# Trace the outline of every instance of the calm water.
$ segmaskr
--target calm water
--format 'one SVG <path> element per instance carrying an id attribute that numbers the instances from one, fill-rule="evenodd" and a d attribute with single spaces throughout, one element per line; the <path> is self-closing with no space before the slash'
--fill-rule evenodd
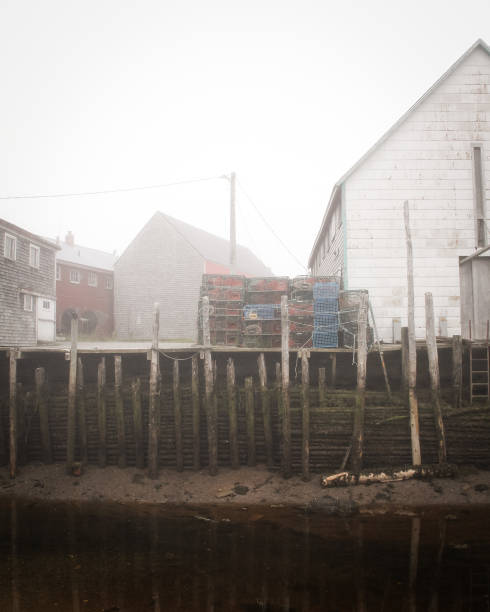
<path id="1" fill-rule="evenodd" d="M 181 511 L 150 508 L 134 509 L 120 506 L 88 505 L 82 506 L 5 501 L 0 503 L 0 608 L 3 612 L 34 611 L 200 611 L 309 610 L 334 612 L 347 610 L 398 611 L 409 610 L 471 611 L 490 610 L 490 530 L 487 520 L 488 512 L 447 512 L 419 518 L 379 516 L 350 519 L 267 508 L 228 511 L 209 508 Z"/>

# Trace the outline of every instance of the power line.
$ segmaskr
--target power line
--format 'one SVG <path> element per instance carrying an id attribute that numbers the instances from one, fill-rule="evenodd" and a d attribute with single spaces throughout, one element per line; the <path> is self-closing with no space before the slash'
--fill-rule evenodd
<path id="1" fill-rule="evenodd" d="M 222 176 L 215 176 L 211 177 L 199 178 L 178 181 L 167 183 L 142 186 L 122 188 L 93 191 L 80 192 L 45 194 L 24 195 L 4 196 L 0 196 L 0 200 L 16 200 L 31 199 L 54 198 L 59 198 L 78 197 L 128 192 L 158 189 L 173 186 L 208 181 L 222 178 Z"/>
<path id="2" fill-rule="evenodd" d="M 283 241 L 277 234 L 258 208 L 252 199 L 246 191 L 238 178 L 237 177 L 237 182 L 241 190 L 245 196 L 249 201 L 263 222 L 269 230 L 283 247 L 296 262 L 306 271 L 309 271 L 306 265 L 299 260 L 296 256 L 287 246 Z"/>

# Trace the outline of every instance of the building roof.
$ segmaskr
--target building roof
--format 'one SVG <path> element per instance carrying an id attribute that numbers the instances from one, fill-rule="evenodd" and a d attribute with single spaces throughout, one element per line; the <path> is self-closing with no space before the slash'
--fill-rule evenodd
<path id="1" fill-rule="evenodd" d="M 45 246 L 54 250 L 59 250 L 60 248 L 55 241 L 50 240 L 30 232 L 5 220 L 0 218 L 0 224 L 5 230 L 10 231 L 14 233 L 20 234 L 32 241 L 39 243 Z"/>
<path id="2" fill-rule="evenodd" d="M 59 263 L 66 263 L 91 268 L 95 268 L 100 270 L 113 271 L 115 262 L 117 258 L 115 254 L 102 251 L 74 244 L 73 246 L 64 241 L 59 243 L 61 249 L 56 258 Z"/>
<path id="3" fill-rule="evenodd" d="M 486 42 L 482 39 L 478 39 L 435 83 L 408 109 L 388 131 L 384 133 L 380 139 L 339 179 L 334 186 L 318 233 L 315 240 L 310 256 L 308 264 L 311 268 L 313 262 L 314 256 L 321 238 L 328 217 L 328 213 L 332 202 L 336 195 L 338 190 L 347 179 L 365 162 L 368 157 L 380 147 L 433 92 L 436 88 L 452 74 L 458 67 L 463 62 L 478 48 L 480 48 L 490 55 L 490 48 Z"/>
<path id="4" fill-rule="evenodd" d="M 250 276 L 272 276 L 271 270 L 251 251 L 247 247 L 237 244 L 236 253 L 236 265 L 230 266 L 230 242 L 227 240 L 184 222 L 161 212 L 156 212 L 149 222 L 158 217 L 163 219 L 197 252 L 207 261 L 213 262 L 231 268 L 233 273 L 240 273 Z"/>

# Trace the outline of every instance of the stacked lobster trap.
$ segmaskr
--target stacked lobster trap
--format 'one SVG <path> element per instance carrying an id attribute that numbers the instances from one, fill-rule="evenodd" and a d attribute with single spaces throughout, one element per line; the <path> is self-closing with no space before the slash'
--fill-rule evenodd
<path id="1" fill-rule="evenodd" d="M 333 276 L 316 277 L 300 276 L 291 279 L 284 277 L 260 277 L 248 278 L 237 275 L 204 274 L 200 294 L 209 298 L 209 317 L 211 344 L 255 348 L 279 348 L 281 344 L 281 296 L 288 295 L 289 346 L 294 349 L 305 348 L 336 348 L 340 346 L 355 348 L 356 344 L 361 291 L 342 291 L 340 278 Z M 201 308 L 199 310 L 199 342 L 203 342 Z M 372 344 L 372 328 L 368 327 L 368 343 Z"/>

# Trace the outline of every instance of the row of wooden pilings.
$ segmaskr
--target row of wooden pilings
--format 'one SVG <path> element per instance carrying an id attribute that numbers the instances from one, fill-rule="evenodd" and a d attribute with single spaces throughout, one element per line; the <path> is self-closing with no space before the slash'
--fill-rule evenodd
<path id="1" fill-rule="evenodd" d="M 193 468 L 200 469 L 200 407 L 199 356 L 204 361 L 204 406 L 206 421 L 209 472 L 215 476 L 218 468 L 218 455 L 216 370 L 209 341 L 209 302 L 205 297 L 203 304 L 204 349 L 192 356 L 191 371 Z M 75 460 L 77 435 L 81 463 L 87 463 L 87 435 L 85 411 L 83 362 L 78 354 L 78 320 L 73 318 L 71 351 L 66 356 L 70 360 L 68 384 L 66 466 L 71 473 Z M 285 295 L 281 303 L 282 331 L 281 363 L 276 363 L 277 404 L 279 408 L 281 462 L 282 474 L 288 478 L 291 474 L 291 418 L 289 384 L 290 362 L 287 300 Z M 362 469 L 367 358 L 366 332 L 368 307 L 367 295 L 361 295 L 357 357 L 357 386 L 354 411 L 352 442 L 343 463 L 344 467 L 350 452 L 351 470 L 356 474 Z M 160 353 L 158 346 L 159 322 L 159 307 L 155 304 L 152 345 L 149 353 L 150 363 L 148 417 L 148 472 L 153 479 L 158 476 L 159 460 L 161 378 L 159 365 Z M 446 462 L 445 436 L 441 410 L 437 349 L 434 327 L 432 295 L 426 294 L 427 343 L 435 420 L 438 438 L 439 462 Z M 415 354 L 410 354 L 407 328 L 402 329 L 402 380 L 406 381 L 412 438 L 412 461 L 416 465 L 421 463 L 415 379 L 408 376 L 415 371 Z M 310 404 L 309 350 L 300 350 L 298 357 L 301 362 L 301 469 L 304 480 L 310 479 Z M 233 468 L 239 468 L 237 395 L 234 360 L 230 357 L 227 364 L 227 388 L 226 397 L 228 412 L 230 463 Z M 265 454 L 268 467 L 273 467 L 273 438 L 271 416 L 271 404 L 264 353 L 259 353 L 257 361 L 260 390 Z M 122 390 L 122 360 L 120 355 L 114 355 L 114 398 L 118 464 L 121 468 L 126 466 L 126 444 L 124 410 Z M 10 350 L 10 395 L 9 410 L 10 440 L 10 476 L 16 476 L 18 449 L 17 362 L 18 352 Z M 44 368 L 36 368 L 35 373 L 35 403 L 39 416 L 42 456 L 47 464 L 52 460 Z M 98 466 L 106 466 L 106 403 L 105 396 L 106 362 L 103 356 L 98 365 L 97 382 Z M 135 379 L 131 386 L 136 467 L 145 468 L 145 436 L 143 421 L 140 379 Z M 183 440 L 180 386 L 180 358 L 173 360 L 173 408 L 175 427 L 176 468 L 183 470 Z M 255 419 L 253 378 L 245 378 L 245 405 L 247 444 L 247 463 L 255 466 Z M 453 370 L 460 383 L 455 389 L 456 400 L 461 401 L 462 346 L 460 337 L 456 337 L 453 346 Z M 318 368 L 320 403 L 325 392 L 326 368 Z M 391 390 L 386 376 L 388 397 Z"/>

